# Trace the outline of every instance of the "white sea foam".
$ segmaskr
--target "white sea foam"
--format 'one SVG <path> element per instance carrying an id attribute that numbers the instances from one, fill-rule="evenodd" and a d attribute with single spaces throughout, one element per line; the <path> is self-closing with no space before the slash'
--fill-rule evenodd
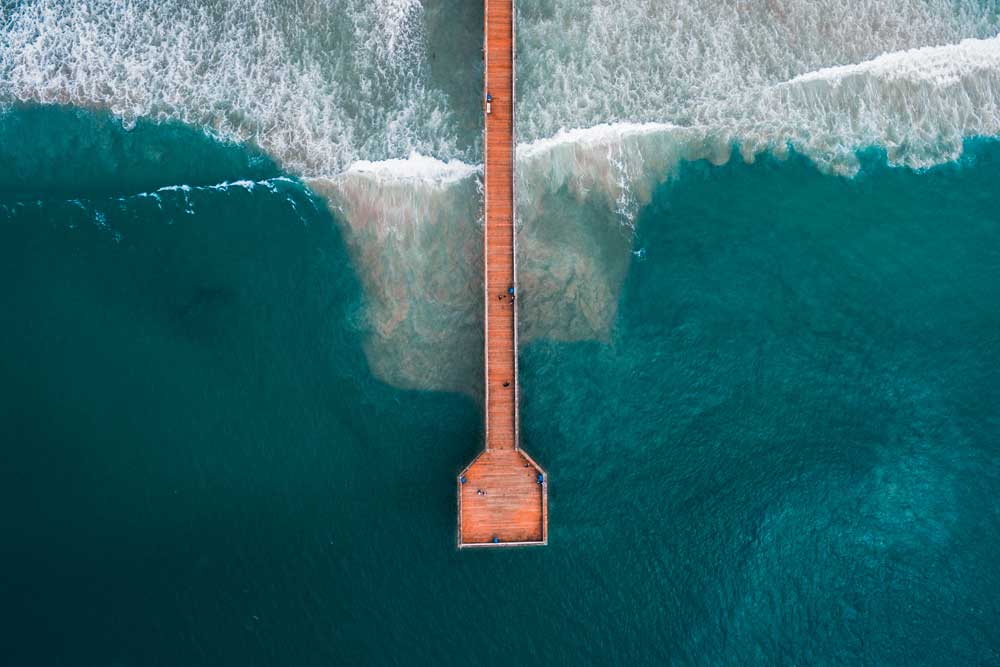
<path id="1" fill-rule="evenodd" d="M 262 187 L 274 191 L 277 185 L 282 183 L 295 184 L 295 180 L 284 176 L 279 176 L 266 179 L 254 180 L 242 179 L 234 181 L 225 181 L 215 184 L 201 185 L 178 184 L 163 186 L 156 189 L 154 193 L 139 193 L 129 196 L 149 196 L 156 193 L 167 192 L 179 192 L 188 193 L 194 191 L 210 190 L 223 191 L 233 188 L 239 188 L 251 190 L 257 187 Z"/>
<path id="2" fill-rule="evenodd" d="M 967 39 L 952 45 L 919 48 L 884 54 L 856 64 L 819 69 L 744 93 L 737 112 L 683 125 L 658 122 L 601 123 L 588 128 L 560 129 L 552 136 L 527 142 L 518 147 L 522 192 L 539 179 L 550 186 L 568 185 L 584 193 L 597 186 L 619 204 L 618 211 L 626 220 L 634 207 L 620 205 L 625 202 L 642 204 L 651 185 L 666 178 L 679 160 L 706 159 L 718 163 L 728 159 L 731 146 L 736 144 L 747 161 L 766 149 L 782 155 L 791 147 L 810 156 L 823 169 L 849 176 L 857 170 L 857 151 L 870 146 L 884 147 L 891 163 L 920 168 L 957 158 L 967 136 L 1000 136 L 1000 37 L 987 39 Z M 639 191 L 637 200 L 629 191 Z"/>
<path id="3" fill-rule="evenodd" d="M 408 158 L 373 161 L 360 160 L 352 163 L 346 171 L 346 176 L 357 175 L 367 176 L 380 181 L 394 180 L 395 181 L 446 184 L 465 179 L 480 172 L 482 168 L 481 165 L 471 165 L 455 159 L 446 162 L 414 152 Z"/>
<path id="4" fill-rule="evenodd" d="M 706 159 L 719 165 L 730 158 L 732 145 L 728 134 L 719 135 L 704 127 L 684 127 L 667 123 L 614 123 L 559 131 L 555 136 L 519 145 L 517 151 L 518 204 L 521 219 L 529 221 L 535 218 L 548 192 L 564 189 L 573 194 L 578 202 L 599 196 L 620 224 L 631 230 L 638 210 L 648 202 L 654 188 L 670 176 L 677 164 L 684 160 Z"/>
<path id="5" fill-rule="evenodd" d="M 964 77 L 982 70 L 1000 70 L 1000 36 L 989 39 L 966 39 L 957 44 L 924 47 L 884 54 L 862 63 L 824 68 L 797 76 L 782 85 L 793 85 L 819 81 L 836 84 L 853 77 L 873 76 L 886 81 L 928 82 L 938 86 L 947 86 L 961 83 Z"/>
<path id="6" fill-rule="evenodd" d="M 401 56 L 406 57 L 420 48 L 420 34 L 416 18 L 422 10 L 419 0 L 375 0 L 373 16 L 379 27 L 378 34 L 382 39 L 376 42 L 371 42 L 365 33 L 368 28 L 363 20 L 356 25 L 356 29 L 363 32 L 358 36 L 362 42 L 368 44 L 375 44 L 376 48 L 384 48 L 391 60 Z"/>
<path id="7" fill-rule="evenodd" d="M 891 159 L 918 167 L 953 158 L 961 136 L 997 133 L 998 103 L 997 12 L 974 0 L 807 0 L 756 4 L 733 0 L 658 2 L 651 0 L 552 0 L 543 4 L 521 3 L 519 26 L 519 130 L 525 159 L 546 149 L 546 140 L 588 143 L 595 133 L 563 128 L 606 128 L 626 139 L 631 132 L 676 126 L 696 130 L 692 141 L 740 142 L 746 154 L 793 145 L 832 170 L 851 173 L 853 151 L 870 144 L 887 146 Z M 103 1 L 38 0 L 6 5 L 0 21 L 0 104 L 16 101 L 63 102 L 110 109 L 129 125 L 139 117 L 182 120 L 228 139 L 255 143 L 302 177 L 329 176 L 416 154 L 469 164 L 478 161 L 479 132 L 456 129 L 453 101 L 434 82 L 420 0 L 299 0 L 275 5 L 264 0 L 210 0 L 195 4 L 174 0 L 141 4 Z M 407 170 L 385 164 L 381 176 L 411 178 Z M 437 0 L 427 7 L 454 14 L 448 0 Z"/>
<path id="8" fill-rule="evenodd" d="M 1000 122 L 1000 69 L 995 38 L 1000 17 L 987 3 L 950 1 L 817 0 L 777 3 L 749 3 L 735 1 L 628 2 L 628 12 L 615 0 L 572 1 L 553 0 L 543 8 L 522 7 L 519 29 L 519 135 L 530 143 L 552 137 L 565 128 L 597 126 L 608 123 L 668 123 L 692 130 L 691 140 L 716 145 L 738 142 L 747 160 L 762 150 L 785 151 L 789 145 L 811 156 L 822 168 L 848 175 L 856 170 L 855 152 L 870 145 L 885 146 L 892 162 L 920 167 L 954 158 L 964 136 L 996 133 Z"/>
<path id="9" fill-rule="evenodd" d="M 452 128 L 448 95 L 427 86 L 428 66 L 422 30 L 422 7 L 417 0 L 343 0 L 333 3 L 317 0 L 274 3 L 263 0 L 207 0 L 195 3 L 178 0 L 129 4 L 114 0 L 38 0 L 0 6 L 0 53 L 0 105 L 17 101 L 72 104 L 110 110 L 130 126 L 139 117 L 176 120 L 201 127 L 225 139 L 255 143 L 279 160 L 284 167 L 305 176 L 339 173 L 354 161 L 387 159 L 418 152 L 456 157 L 463 152 Z"/>
<path id="10" fill-rule="evenodd" d="M 811 156 L 822 167 L 848 175 L 857 170 L 856 151 L 872 145 L 886 149 L 890 163 L 923 169 L 959 157 L 965 138 L 972 136 L 994 136 L 1000 134 L 1000 38 L 963 40 L 956 44 L 886 53 L 861 63 L 821 69 L 798 76 L 764 90 L 756 106 L 758 120 L 745 126 L 747 151 L 752 152 L 785 143 Z"/>
<path id="11" fill-rule="evenodd" d="M 520 144 L 517 148 L 517 155 L 519 160 L 530 160 L 540 155 L 570 144 L 580 147 L 595 146 L 607 146 L 622 142 L 625 138 L 681 130 L 677 125 L 666 123 L 623 123 L 604 123 L 586 128 L 560 129 L 554 136 Z"/>
<path id="12" fill-rule="evenodd" d="M 881 145 L 892 163 L 922 168 L 956 158 L 968 136 L 1000 134 L 1000 17 L 994 4 L 970 0 L 794 0 L 750 3 L 743 0 L 550 0 L 519 5 L 518 199 L 520 279 L 535 297 L 523 301 L 523 341 L 540 336 L 565 339 L 607 337 L 632 247 L 630 226 L 653 190 L 684 160 L 727 161 L 735 143 L 747 161 L 764 151 L 800 150 L 827 171 L 849 175 L 857 169 L 857 150 Z M 480 127 L 468 121 L 469 104 L 478 105 L 478 85 L 469 80 L 470 98 L 456 99 L 442 89 L 461 63 L 447 62 L 450 35 L 429 44 L 428 17 L 456 17 L 466 0 L 296 0 L 286 3 L 246 0 L 120 2 L 116 0 L 0 2 L 0 106 L 15 102 L 67 103 L 110 110 L 129 124 L 139 117 L 187 122 L 226 139 L 254 143 L 328 199 L 338 215 L 369 298 L 367 351 L 376 374 L 403 386 L 467 389 L 477 373 L 443 360 L 477 345 L 481 277 L 472 269 L 480 258 Z"/>

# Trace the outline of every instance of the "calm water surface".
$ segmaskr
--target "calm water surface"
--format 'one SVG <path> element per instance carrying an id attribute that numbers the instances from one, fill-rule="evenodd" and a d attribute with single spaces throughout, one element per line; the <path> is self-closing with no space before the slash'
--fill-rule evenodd
<path id="1" fill-rule="evenodd" d="M 638 213 L 635 249 L 608 342 L 535 342 L 521 351 L 524 445 L 551 472 L 549 548 L 460 554 L 455 549 L 454 476 L 481 446 L 481 408 L 464 395 L 396 390 L 372 378 L 365 356 L 365 300 L 335 217 L 318 198 L 259 154 L 213 141 L 183 126 L 143 123 L 130 133 L 106 116 L 67 109 L 16 108 L 0 116 L 0 511 L 7 534 L 1 554 L 6 665 L 230 665 L 443 664 L 473 657 L 482 664 L 789 664 L 1000 665 L 1000 410 L 1000 143 L 971 141 L 961 162 L 922 172 L 891 168 L 873 151 L 854 180 L 822 175 L 803 157 L 723 166 L 689 163 Z"/>

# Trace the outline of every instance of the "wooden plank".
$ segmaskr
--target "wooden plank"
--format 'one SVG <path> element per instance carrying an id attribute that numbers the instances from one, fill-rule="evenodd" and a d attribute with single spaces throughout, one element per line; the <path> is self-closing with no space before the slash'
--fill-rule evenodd
<path id="1" fill-rule="evenodd" d="M 547 479 L 542 469 L 518 447 L 517 304 L 508 291 L 516 285 L 516 245 L 514 219 L 514 95 L 515 91 L 514 54 L 514 0 L 485 0 L 484 53 L 485 63 L 484 94 L 492 97 L 490 113 L 485 114 L 484 157 L 485 203 L 484 226 L 485 372 L 485 450 L 460 476 L 458 486 L 459 524 L 459 547 L 478 546 L 544 544 L 547 540 Z"/>
<path id="2" fill-rule="evenodd" d="M 487 298 L 486 449 L 516 448 L 514 398 L 517 380 L 514 365 L 516 351 L 514 344 L 515 308 L 508 295 L 509 288 L 515 285 L 513 222 L 513 137 L 514 117 L 513 56 L 513 0 L 486 0 L 484 9 L 486 18 L 485 40 L 486 62 L 484 87 L 485 93 L 492 96 L 491 113 L 485 115 L 485 253 L 485 277 Z"/>
<path id="3" fill-rule="evenodd" d="M 461 545 L 480 544 L 494 544 L 494 538 L 499 539 L 501 544 L 532 542 L 543 542 L 543 498 L 546 487 L 538 482 L 538 471 L 520 450 L 508 447 L 487 450 L 464 472 L 465 484 L 459 482 L 460 505 L 462 509 L 461 522 Z"/>

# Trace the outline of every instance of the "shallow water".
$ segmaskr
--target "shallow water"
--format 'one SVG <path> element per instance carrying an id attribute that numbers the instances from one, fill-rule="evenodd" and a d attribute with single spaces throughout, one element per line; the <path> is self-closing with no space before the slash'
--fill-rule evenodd
<path id="1" fill-rule="evenodd" d="M 702 161 L 681 163 L 637 208 L 610 327 L 601 341 L 534 340 L 521 351 L 524 445 L 550 473 L 550 547 L 509 552 L 456 552 L 454 476 L 481 446 L 481 414 L 475 401 L 460 394 L 399 390 L 374 379 L 366 350 L 375 322 L 347 223 L 299 182 L 261 156 L 179 126 L 141 123 L 129 134 L 105 114 L 19 108 L 2 117 L 4 169 L 0 170 L 0 331 L 0 439 L 4 444 L 0 506 L 9 537 L 3 552 L 8 664 L 424 664 L 476 656 L 482 663 L 853 664 L 998 664 L 1000 583 L 994 565 L 1000 546 L 1000 416 L 1000 255 L 997 189 L 1000 143 L 969 140 L 962 160 L 923 172 L 887 167 L 884 154 L 869 150 L 855 179 L 825 175 L 802 156 L 714 166 Z M 480 344 L 471 334 L 452 343 L 452 358 L 475 380 Z M 526 220 L 521 253 L 531 254 L 547 228 Z M 455 271 L 461 255 L 444 253 L 441 271 Z M 526 288 L 520 298 L 529 313 L 535 293 Z"/>

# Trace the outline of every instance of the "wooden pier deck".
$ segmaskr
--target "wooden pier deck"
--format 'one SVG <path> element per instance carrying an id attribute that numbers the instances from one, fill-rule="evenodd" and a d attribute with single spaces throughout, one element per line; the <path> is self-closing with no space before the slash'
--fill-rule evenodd
<path id="1" fill-rule="evenodd" d="M 547 543 L 547 475 L 519 446 L 517 347 L 517 309 L 514 213 L 514 162 L 515 130 L 514 117 L 515 63 L 514 0 L 484 0 L 484 113 L 487 95 L 492 97 L 489 112 L 485 114 L 484 169 L 485 191 L 484 231 L 485 368 L 485 449 L 460 475 L 458 481 L 458 547 L 539 545 Z M 516 289 L 512 299 L 510 288 Z"/>

